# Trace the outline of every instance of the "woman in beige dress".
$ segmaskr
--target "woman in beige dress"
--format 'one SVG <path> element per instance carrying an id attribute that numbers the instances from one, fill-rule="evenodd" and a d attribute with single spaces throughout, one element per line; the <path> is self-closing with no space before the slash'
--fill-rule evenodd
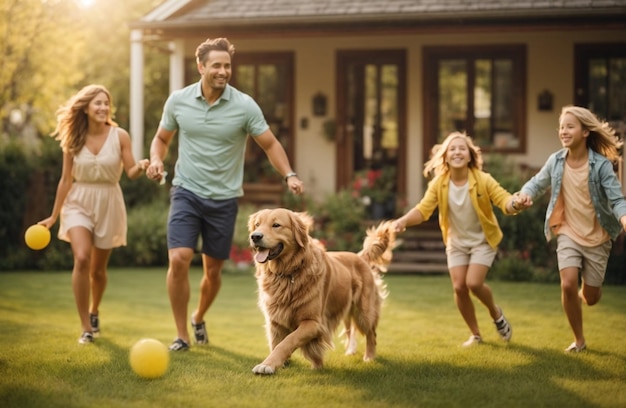
<path id="1" fill-rule="evenodd" d="M 63 151 L 63 166 L 51 215 L 38 223 L 50 229 L 61 216 L 58 238 L 70 243 L 74 259 L 72 282 L 74 296 L 82 328 L 82 334 L 78 341 L 82 344 L 90 343 L 100 334 L 98 310 L 107 284 L 107 266 L 112 249 L 126 244 L 127 223 L 125 203 L 119 182 L 123 169 L 130 179 L 138 178 L 149 164 L 149 160 L 144 159 L 136 163 L 132 155 L 130 135 L 112 120 L 112 99 L 108 89 L 99 85 L 87 85 L 57 111 L 57 126 L 52 135 L 58 140 Z"/>

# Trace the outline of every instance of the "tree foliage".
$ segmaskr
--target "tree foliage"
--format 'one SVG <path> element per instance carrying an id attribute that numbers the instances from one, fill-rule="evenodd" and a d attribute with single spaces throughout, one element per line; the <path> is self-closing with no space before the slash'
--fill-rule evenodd
<path id="1" fill-rule="evenodd" d="M 0 270 L 34 267 L 46 262 L 50 265 L 64 265 L 72 260 L 68 245 L 55 239 L 46 250 L 34 253 L 26 248 L 23 241 L 23 231 L 30 225 L 46 217 L 50 213 L 61 169 L 62 155 L 57 141 L 47 137 L 55 128 L 57 108 L 86 84 L 97 83 L 106 86 L 113 94 L 116 121 L 127 130 L 129 126 L 129 88 L 130 30 L 127 22 L 139 19 L 163 0 L 92 0 L 90 6 L 85 0 L 0 0 L 0 181 L 0 190 L 3 194 L 0 234 Z M 145 46 L 146 96 L 147 134 L 154 132 L 168 91 L 168 54 L 161 51 L 167 47 Z M 158 199 L 162 201 L 166 190 L 145 179 L 133 182 L 132 188 L 126 188 L 127 179 L 122 177 L 122 186 L 129 209 Z"/>
<path id="2" fill-rule="evenodd" d="M 96 0 L 88 7 L 78 0 L 5 0 L 0 3 L 0 116 L 3 136 L 17 136 L 30 125 L 36 129 L 40 135 L 48 135 L 54 128 L 56 109 L 73 94 L 88 83 L 98 83 L 108 87 L 114 98 L 116 109 L 116 120 L 127 129 L 129 120 L 129 55 L 130 51 L 128 22 L 138 19 L 158 4 L 161 0 Z M 146 60 L 156 64 L 158 69 L 167 68 L 159 59 L 167 60 L 167 56 L 152 48 L 147 48 L 147 54 L 156 52 L 158 56 L 146 55 Z M 167 94 L 167 85 L 161 91 Z"/>
<path id="3" fill-rule="evenodd" d="M 0 51 L 2 55 L 0 62 L 0 113 L 2 120 L 4 133 L 15 134 L 27 123 L 32 123 L 41 131 L 49 131 L 56 107 L 66 96 L 68 89 L 83 79 L 83 73 L 77 69 L 85 42 L 78 29 L 81 22 L 76 5 L 73 1 L 15 0 L 4 0 L 0 5 Z M 14 121 L 8 120 L 13 112 Z M 19 112 L 20 116 L 14 116 Z"/>

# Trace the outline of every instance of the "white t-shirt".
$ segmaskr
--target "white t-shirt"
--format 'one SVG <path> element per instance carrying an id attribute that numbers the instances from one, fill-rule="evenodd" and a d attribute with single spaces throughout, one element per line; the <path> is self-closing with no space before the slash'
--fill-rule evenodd
<path id="1" fill-rule="evenodd" d="M 482 244 L 486 239 L 475 210 L 473 207 L 468 193 L 469 183 L 467 182 L 462 186 L 457 186 L 450 181 L 449 195 L 448 200 L 450 228 L 449 227 L 448 241 L 446 245 L 450 245 L 460 247 L 473 247 Z"/>

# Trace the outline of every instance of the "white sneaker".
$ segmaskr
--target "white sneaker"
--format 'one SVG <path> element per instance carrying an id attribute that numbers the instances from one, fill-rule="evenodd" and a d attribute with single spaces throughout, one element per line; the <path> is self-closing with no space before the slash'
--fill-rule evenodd
<path id="1" fill-rule="evenodd" d="M 81 336 L 78 340 L 79 343 L 82 344 L 89 344 L 94 342 L 94 338 L 92 333 L 90 332 L 83 332 Z"/>
<path id="2" fill-rule="evenodd" d="M 578 353 L 583 351 L 586 350 L 586 344 L 581 345 L 583 346 L 578 346 L 574 341 L 569 347 L 565 349 L 565 352 L 570 353 Z"/>
<path id="3" fill-rule="evenodd" d="M 482 343 L 482 338 L 479 336 L 475 335 L 471 335 L 468 340 L 463 343 L 462 346 L 463 347 L 469 347 Z"/>

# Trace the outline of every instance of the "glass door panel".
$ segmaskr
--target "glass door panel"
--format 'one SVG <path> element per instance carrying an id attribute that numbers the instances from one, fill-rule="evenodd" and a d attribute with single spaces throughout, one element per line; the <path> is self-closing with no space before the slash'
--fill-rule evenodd
<path id="1" fill-rule="evenodd" d="M 252 97 L 259 105 L 271 130 L 285 149 L 293 166 L 294 164 L 293 158 L 294 152 L 293 139 L 292 84 L 293 58 L 292 54 L 237 54 L 236 62 L 233 66 L 233 77 L 231 82 L 233 86 Z M 244 182 L 261 182 L 282 183 L 282 177 L 274 170 L 262 150 L 253 140 L 249 139 L 247 144 L 245 162 Z"/>
<path id="2" fill-rule="evenodd" d="M 372 218 L 393 217 L 395 210 L 395 204 L 398 193 L 404 193 L 404 186 L 400 181 L 404 174 L 404 156 L 399 154 L 404 143 L 404 53 L 381 52 L 348 52 L 340 54 L 339 61 L 341 75 L 338 79 L 338 103 L 339 107 L 338 122 L 341 131 L 338 141 L 338 156 L 337 160 L 339 188 L 346 188 L 356 185 L 367 187 L 358 189 L 362 196 L 366 196 L 371 205 L 383 203 L 388 206 L 380 213 L 372 214 Z"/>

